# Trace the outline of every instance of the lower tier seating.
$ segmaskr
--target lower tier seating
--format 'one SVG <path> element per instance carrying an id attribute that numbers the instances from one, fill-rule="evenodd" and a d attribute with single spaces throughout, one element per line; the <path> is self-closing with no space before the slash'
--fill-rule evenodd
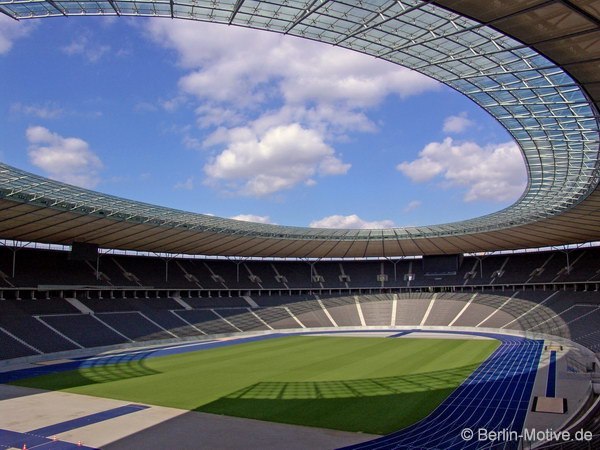
<path id="1" fill-rule="evenodd" d="M 76 311 L 62 299 L 28 300 L 25 308 L 18 301 L 0 301 L 0 360 L 80 348 L 263 330 L 320 328 L 322 327 L 409 326 L 477 327 L 542 333 L 570 339 L 600 353 L 600 292 L 536 291 L 493 292 L 492 290 L 472 293 L 394 293 L 330 297 L 306 296 L 300 300 L 297 297 L 270 297 L 266 307 L 250 308 L 250 303 L 242 299 L 244 305 L 232 307 L 229 301 L 219 307 L 204 304 L 200 308 L 170 300 L 121 299 L 86 301 L 88 311 Z M 232 304 L 243 305 L 237 297 Z M 56 306 L 46 302 L 60 302 Z M 261 305 L 260 296 L 255 303 Z"/>

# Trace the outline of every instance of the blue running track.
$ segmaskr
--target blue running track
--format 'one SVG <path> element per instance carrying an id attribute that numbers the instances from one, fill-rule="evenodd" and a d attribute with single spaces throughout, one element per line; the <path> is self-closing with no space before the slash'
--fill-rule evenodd
<path id="1" fill-rule="evenodd" d="M 405 336 L 413 332 L 412 330 L 407 330 L 409 331 L 405 331 L 394 334 L 389 336 L 391 338 L 395 338 Z"/>
<path id="2" fill-rule="evenodd" d="M 397 449 L 417 450 L 434 449 L 446 450 L 471 449 L 517 449 L 519 445 L 518 439 L 510 440 L 511 433 L 521 434 L 526 416 L 539 361 L 544 342 L 517 337 L 480 333 L 473 334 L 492 337 L 501 341 L 500 347 L 453 392 L 436 410 L 423 420 L 405 429 L 371 441 L 345 448 L 346 450 Z M 502 431 L 508 439 L 504 441 L 477 441 L 479 428 L 489 431 Z M 469 427 L 474 433 L 474 438 L 465 440 L 461 436 L 461 431 Z"/>
<path id="3" fill-rule="evenodd" d="M 468 334 L 498 339 L 502 345 L 483 363 L 435 410 L 423 420 L 402 430 L 368 442 L 344 448 L 350 450 L 392 449 L 423 450 L 518 449 L 519 440 L 495 441 L 477 441 L 477 430 L 500 431 L 508 435 L 514 433 L 521 435 L 543 346 L 543 341 L 492 333 L 464 332 L 442 330 L 439 334 Z M 74 369 L 101 365 L 123 363 L 174 354 L 183 353 L 279 337 L 292 334 L 311 334 L 315 332 L 298 332 L 294 333 L 279 333 L 221 341 L 207 341 L 140 350 L 131 350 L 102 356 L 77 358 L 68 362 L 0 373 L 0 384 L 23 378 Z M 6 435 L 14 433 L 0 429 L 0 448 L 13 437 Z M 474 431 L 475 435 L 470 441 L 462 439 L 461 432 L 466 427 Z M 420 330 L 404 330 L 389 337 L 400 337 Z M 318 332 L 318 334 L 341 334 L 346 331 Z M 39 436 L 42 445 L 48 445 L 48 439 Z M 427 330 L 427 334 L 439 332 Z M 368 330 L 374 332 L 390 330 Z"/>

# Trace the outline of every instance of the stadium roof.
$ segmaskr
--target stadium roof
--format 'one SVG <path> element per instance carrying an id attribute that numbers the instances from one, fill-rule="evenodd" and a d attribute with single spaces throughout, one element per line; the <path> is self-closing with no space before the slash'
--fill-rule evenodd
<path id="1" fill-rule="evenodd" d="M 294 257 L 341 257 L 390 256 L 488 251 L 575 243 L 600 239 L 599 139 L 600 71 L 600 0 L 523 0 L 483 2 L 479 0 L 318 1 L 185 0 L 155 1 L 120 1 L 0 0 L 0 12 L 17 20 L 57 16 L 102 15 L 147 16 L 200 20 L 260 29 L 303 37 L 355 50 L 419 71 L 465 94 L 491 114 L 510 132 L 524 153 L 529 179 L 525 194 L 513 205 L 493 214 L 449 224 L 376 230 L 318 229 L 250 223 L 179 211 L 110 196 L 56 182 L 0 163 L 0 238 L 67 244 L 76 241 L 94 242 L 105 248 L 214 255 Z"/>

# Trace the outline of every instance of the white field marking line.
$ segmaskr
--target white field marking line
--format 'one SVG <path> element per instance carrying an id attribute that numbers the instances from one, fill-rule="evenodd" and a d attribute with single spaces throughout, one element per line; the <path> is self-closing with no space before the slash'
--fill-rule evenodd
<path id="1" fill-rule="evenodd" d="M 28 343 L 21 338 L 15 335 L 4 328 L 0 326 L 0 331 L 4 332 L 6 334 L 17 341 L 18 342 L 42 355 L 45 352 L 43 352 L 32 345 Z"/>
<path id="2" fill-rule="evenodd" d="M 437 297 L 437 293 L 435 293 L 432 297 L 424 316 L 419 326 L 423 326 L 425 323 L 433 307 Z"/>
<path id="3" fill-rule="evenodd" d="M 302 328 L 306 328 L 306 327 L 292 312 L 289 308 L 290 307 L 285 307 L 282 309 L 285 309 L 290 315 Z"/>
<path id="4" fill-rule="evenodd" d="M 209 334 L 205 332 L 187 320 L 183 317 L 178 314 L 175 310 L 169 310 L 169 311 L 185 323 L 186 323 L 190 326 L 195 329 L 199 332 L 205 335 Z"/>
<path id="5" fill-rule="evenodd" d="M 52 326 L 47 323 L 39 316 L 32 316 L 36 319 L 41 323 L 53 331 L 60 336 L 82 349 L 86 348 L 80 344 L 69 337 Z M 72 315 L 80 315 L 78 314 L 69 314 Z"/>
<path id="6" fill-rule="evenodd" d="M 460 311 L 454 319 L 450 322 L 448 326 L 452 326 L 462 315 L 471 304 L 478 294 L 479 293 L 474 293 L 469 300 L 465 305 Z"/>
<path id="7" fill-rule="evenodd" d="M 535 306 L 519 316 L 508 323 L 499 328 L 501 329 L 506 328 L 506 327 L 520 319 L 526 315 L 532 312 L 539 307 L 543 305 L 548 301 L 554 296 L 560 292 L 561 291 L 556 291 L 549 296 L 541 302 L 536 304 Z"/>
<path id="8" fill-rule="evenodd" d="M 101 319 L 95 314 L 90 316 L 94 318 L 98 321 L 116 333 L 125 338 L 131 342 L 133 342 L 135 341 L 117 330 L 113 327 L 108 324 Z M 120 313 L 124 313 L 126 312 L 122 312 Z"/>
<path id="9" fill-rule="evenodd" d="M 323 310 L 325 314 L 334 326 L 334 327 L 338 327 L 338 325 L 335 321 L 334 319 L 326 308 L 321 299 L 319 297 L 317 301 Z"/>
<path id="10" fill-rule="evenodd" d="M 361 321 L 361 326 L 366 326 L 366 324 L 362 310 L 359 300 L 359 297 L 354 295 L 355 303 L 358 312 L 360 323 Z"/>
<path id="11" fill-rule="evenodd" d="M 224 317 L 219 314 L 215 309 L 210 309 L 211 313 L 212 312 L 225 322 L 234 328 L 241 332 L 242 332 L 242 330 Z"/>
<path id="12" fill-rule="evenodd" d="M 273 330 L 274 330 L 271 326 L 256 314 L 251 308 L 247 308 L 248 311 L 253 315 L 261 322 L 270 329 Z"/>

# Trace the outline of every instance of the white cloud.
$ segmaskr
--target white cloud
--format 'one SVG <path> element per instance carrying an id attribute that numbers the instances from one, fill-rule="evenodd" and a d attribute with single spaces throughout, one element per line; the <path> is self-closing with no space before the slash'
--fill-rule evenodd
<path id="1" fill-rule="evenodd" d="M 185 134 L 182 139 L 182 142 L 185 147 L 189 149 L 200 150 L 204 148 L 204 145 L 202 141 L 188 134 Z"/>
<path id="2" fill-rule="evenodd" d="M 37 25 L 38 23 L 22 21 L 17 21 L 3 15 L 0 15 L 0 55 L 8 53 L 11 49 L 15 41 L 18 39 L 26 37 Z"/>
<path id="3" fill-rule="evenodd" d="M 180 65 L 192 71 L 181 79 L 180 86 L 184 91 L 200 98 L 218 101 L 252 102 L 261 101 L 272 96 L 267 82 L 275 80 L 280 91 L 288 102 L 295 103 L 314 101 L 321 103 L 347 102 L 355 106 L 372 106 L 391 93 L 404 97 L 419 93 L 439 87 L 438 83 L 420 74 L 384 61 L 373 59 L 348 50 L 316 43 L 303 39 L 271 33 L 232 27 L 224 31 L 221 25 L 188 22 L 176 23 L 165 21 L 153 21 L 148 24 L 149 35 L 157 42 L 178 52 Z"/>
<path id="4" fill-rule="evenodd" d="M 28 154 L 31 163 L 46 172 L 50 178 L 86 188 L 94 188 L 100 181 L 98 171 L 104 166 L 96 154 L 90 150 L 88 143 L 80 138 L 72 137 L 65 138 L 40 126 L 31 126 L 26 131 L 26 136 L 29 143 Z"/>
<path id="5" fill-rule="evenodd" d="M 81 34 L 67 45 L 60 48 L 66 54 L 71 56 L 74 55 L 82 55 L 91 63 L 95 63 L 111 51 L 111 47 L 107 45 L 99 44 L 91 41 L 85 34 Z"/>
<path id="6" fill-rule="evenodd" d="M 269 128 L 286 124 L 299 123 L 308 128 L 315 130 L 327 140 L 336 140 L 343 136 L 347 131 L 360 132 L 374 132 L 376 128 L 375 124 L 362 112 L 353 110 L 344 105 L 335 106 L 324 104 L 318 104 L 313 106 L 303 105 L 285 105 L 276 111 L 267 111 L 251 123 L 260 133 Z"/>
<path id="7" fill-rule="evenodd" d="M 179 81 L 180 93 L 200 104 L 195 109 L 198 127 L 214 130 L 203 143 L 203 147 L 223 146 L 223 150 L 204 167 L 208 185 L 223 187 L 216 180 L 226 181 L 230 192 L 260 196 L 287 189 L 302 183 L 308 186 L 315 184 L 314 174 L 345 174 L 349 166 L 341 162 L 330 147 L 331 142 L 348 139 L 347 133 L 375 132 L 378 127 L 366 116 L 365 109 L 376 106 L 389 94 L 402 98 L 440 88 L 440 83 L 408 69 L 347 50 L 293 37 L 235 27 L 225 28 L 220 25 L 192 22 L 148 21 L 146 29 L 150 38 L 160 45 L 175 50 L 180 65 L 186 72 Z M 290 140 L 290 133 L 308 136 L 315 148 Z M 198 148 L 199 142 L 188 137 L 184 139 L 187 147 Z M 288 170 L 281 156 L 296 158 Z M 259 151 L 260 155 L 247 161 L 252 151 Z M 278 143 L 271 142 L 276 134 L 280 135 Z M 240 162 L 251 162 L 248 167 Z"/>
<path id="8" fill-rule="evenodd" d="M 253 222 L 267 224 L 274 224 L 271 221 L 269 216 L 264 216 L 249 214 L 242 214 L 231 217 L 231 219 L 242 221 Z"/>
<path id="9" fill-rule="evenodd" d="M 354 214 L 346 216 L 340 215 L 333 215 L 311 222 L 309 226 L 312 228 L 339 228 L 362 229 L 378 229 L 395 227 L 393 220 L 367 221 Z"/>
<path id="10" fill-rule="evenodd" d="M 243 115 L 233 109 L 211 104 L 205 103 L 196 108 L 197 119 L 197 123 L 200 128 L 207 128 L 217 126 L 225 126 L 238 125 L 243 122 L 244 119 Z"/>
<path id="11" fill-rule="evenodd" d="M 444 121 L 443 127 L 443 131 L 447 133 L 453 133 L 457 134 L 463 132 L 474 124 L 474 122 L 468 118 L 467 112 L 462 112 L 457 115 L 447 117 Z"/>
<path id="12" fill-rule="evenodd" d="M 214 157 L 204 168 L 208 183 L 212 185 L 224 185 L 230 191 L 244 195 L 260 197 L 293 187 L 301 183 L 314 184 L 314 176 L 340 175 L 348 171 L 350 164 L 345 164 L 334 154 L 334 150 L 324 142 L 319 134 L 313 130 L 303 128 L 298 124 L 271 127 L 260 133 L 249 127 L 236 128 L 222 132 L 215 142 L 227 142 L 227 148 Z"/>
<path id="13" fill-rule="evenodd" d="M 166 111 L 169 112 L 173 112 L 177 110 L 179 108 L 186 103 L 186 98 L 183 96 L 179 95 L 170 99 L 162 100 L 159 102 L 161 107 Z"/>
<path id="14" fill-rule="evenodd" d="M 186 180 L 177 182 L 174 186 L 174 189 L 179 190 L 192 190 L 194 187 L 194 178 L 189 176 Z"/>
<path id="15" fill-rule="evenodd" d="M 422 202 L 418 200 L 413 200 L 408 203 L 403 210 L 403 211 L 408 213 L 418 208 L 422 205 Z"/>
<path id="16" fill-rule="evenodd" d="M 300 104 L 307 101 L 330 104 L 344 103 L 352 107 L 367 108 L 377 104 L 391 93 L 403 98 L 438 88 L 437 82 L 413 71 L 379 60 L 375 60 L 360 54 L 336 47 L 327 47 L 311 42 L 306 43 L 298 39 L 291 49 L 291 58 L 286 75 L 281 84 L 283 95 L 289 103 Z M 311 46 L 308 55 L 304 46 L 308 44 Z"/>
<path id="17" fill-rule="evenodd" d="M 514 142 L 510 142 L 482 147 L 473 142 L 456 143 L 449 137 L 442 142 L 433 142 L 426 145 L 420 152 L 418 158 L 410 162 L 403 162 L 397 166 L 398 170 L 415 182 L 419 183 L 429 181 L 437 177 L 442 177 L 448 186 L 468 188 L 463 199 L 468 202 L 479 200 L 490 200 L 502 202 L 516 199 L 523 193 L 527 179 L 523 158 L 519 148 Z"/>
<path id="18" fill-rule="evenodd" d="M 64 115 L 64 110 L 55 104 L 51 103 L 47 103 L 42 105 L 36 104 L 27 105 L 19 102 L 11 104 L 10 111 L 13 114 L 17 114 L 36 117 L 43 119 L 54 119 Z"/>

